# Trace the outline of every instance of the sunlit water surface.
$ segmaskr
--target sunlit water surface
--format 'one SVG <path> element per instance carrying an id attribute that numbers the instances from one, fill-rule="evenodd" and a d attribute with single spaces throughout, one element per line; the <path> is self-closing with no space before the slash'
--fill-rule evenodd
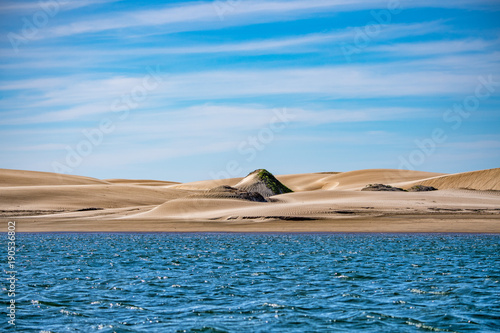
<path id="1" fill-rule="evenodd" d="M 256 332 L 353 331 L 380 332 L 471 331 L 492 332 L 500 330 L 500 235 L 295 234 L 17 234 L 17 332 Z M 10 331 L 5 310 L 8 298 L 3 282 L 1 331 Z M 7 239 L 4 233 L 0 244 L 5 250 Z"/>

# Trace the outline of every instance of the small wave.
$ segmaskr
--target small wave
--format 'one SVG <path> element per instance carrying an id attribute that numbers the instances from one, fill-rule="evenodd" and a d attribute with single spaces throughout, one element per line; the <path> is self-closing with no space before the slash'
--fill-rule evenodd
<path id="1" fill-rule="evenodd" d="M 440 295 L 448 295 L 452 292 L 448 291 L 426 291 L 414 288 L 409 290 L 411 291 L 410 292 L 419 294 L 423 294 Z"/>
<path id="2" fill-rule="evenodd" d="M 67 309 L 61 309 L 59 312 L 65 315 L 72 316 L 84 316 L 81 314 L 76 312 L 65 310 Z"/>
<path id="3" fill-rule="evenodd" d="M 409 321 L 404 322 L 408 325 L 413 326 L 414 326 L 417 328 L 426 330 L 430 331 L 441 332 L 452 332 L 457 333 L 459 332 L 451 330 L 445 329 L 443 329 L 435 327 L 422 323 L 415 322 Z"/>
<path id="4" fill-rule="evenodd" d="M 273 308 L 284 308 L 287 306 L 273 303 L 264 303 L 263 306 L 265 306 Z"/>
<path id="5" fill-rule="evenodd" d="M 259 331 L 263 332 L 344 331 L 464 331 L 481 329 L 494 331 L 497 317 L 494 306 L 500 290 L 496 268 L 499 260 L 500 236 L 456 235 L 399 235 L 221 234 L 69 235 L 23 235 L 23 255 L 18 277 L 27 292 L 21 296 L 29 311 L 29 326 L 19 332 L 29 331 L 62 332 L 82 330 L 107 332 L 120 331 L 183 332 L 234 332 Z M 108 259 L 118 252 L 122 258 L 111 266 Z M 458 258 L 465 263 L 467 267 L 450 265 Z M 73 255 L 64 257 L 70 247 Z M 151 261 L 139 260 L 138 255 Z M 417 309 L 419 317 L 412 317 Z"/>

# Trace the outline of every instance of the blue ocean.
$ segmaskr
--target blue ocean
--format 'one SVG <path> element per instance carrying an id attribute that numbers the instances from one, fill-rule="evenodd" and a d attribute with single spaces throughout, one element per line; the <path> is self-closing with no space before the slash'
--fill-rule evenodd
<path id="1" fill-rule="evenodd" d="M 16 234 L 16 326 L 8 324 L 8 281 L 3 279 L 1 331 L 38 332 L 349 332 L 355 331 L 376 332 L 500 332 L 500 235 L 420 234 L 217 234 L 49 233 L 49 234 Z M 7 250 L 7 236 L 2 234 L 1 247 Z M 5 257 L 3 272 L 7 278 L 7 261 Z"/>

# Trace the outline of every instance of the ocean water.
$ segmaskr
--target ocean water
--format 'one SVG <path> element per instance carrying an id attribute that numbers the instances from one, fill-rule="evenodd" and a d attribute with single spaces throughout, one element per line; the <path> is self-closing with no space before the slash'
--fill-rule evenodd
<path id="1" fill-rule="evenodd" d="M 500 235 L 410 234 L 89 234 L 16 234 L 16 329 L 7 322 L 7 281 L 3 286 L 0 331 L 39 332 L 340 332 L 420 332 L 431 331 L 454 332 L 500 332 Z M 1 234 L 1 247 L 7 249 L 7 235 Z"/>

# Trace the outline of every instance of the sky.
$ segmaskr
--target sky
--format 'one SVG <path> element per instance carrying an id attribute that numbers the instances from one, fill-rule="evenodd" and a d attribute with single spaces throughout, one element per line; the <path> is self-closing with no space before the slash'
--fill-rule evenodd
<path id="1" fill-rule="evenodd" d="M 215 178 L 241 177 L 260 167 L 277 174 L 342 171 L 377 168 L 404 169 L 452 173 L 500 167 L 500 2 L 493 0 L 350 0 L 260 0 L 174 1 L 54 0 L 30 1 L 9 0 L 0 2 L 0 168 L 55 172 L 101 178 L 158 179 L 184 182 Z"/>

